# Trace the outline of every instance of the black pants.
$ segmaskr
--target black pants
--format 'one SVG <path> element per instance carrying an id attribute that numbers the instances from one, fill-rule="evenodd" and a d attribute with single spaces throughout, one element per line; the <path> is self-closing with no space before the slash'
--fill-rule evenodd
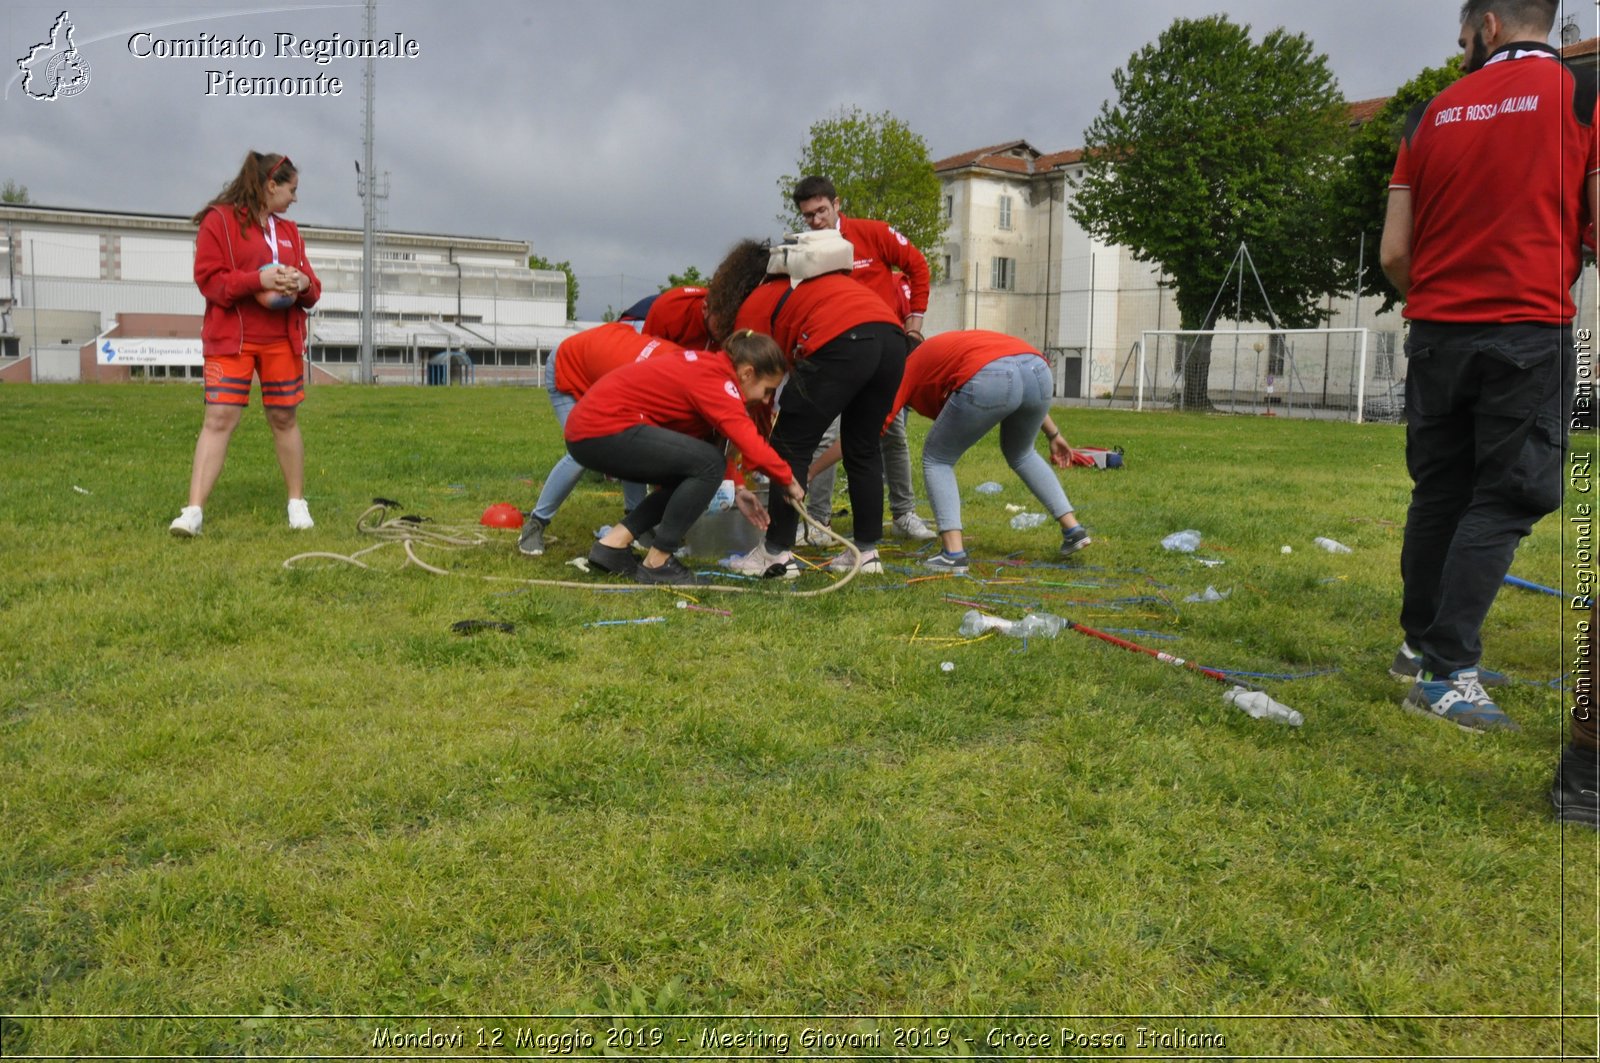
<path id="1" fill-rule="evenodd" d="M 788 463 L 798 484 L 806 485 L 810 461 L 824 432 L 835 418 L 839 419 L 843 462 L 848 474 L 854 540 L 859 547 L 874 546 L 881 537 L 884 492 L 880 437 L 903 373 L 906 357 L 906 336 L 897 326 L 875 322 L 851 329 L 796 363 L 779 398 L 778 417 L 770 438 L 774 450 Z M 780 551 L 792 548 L 799 518 L 775 482 L 768 501 L 771 520 L 764 539 L 769 550 Z"/>
<path id="2" fill-rule="evenodd" d="M 639 425 L 610 436 L 567 442 L 568 453 L 583 467 L 628 481 L 660 485 L 619 522 L 636 537 L 655 528 L 654 546 L 670 554 L 678 549 L 689 528 L 706 510 L 724 478 L 726 465 L 723 452 L 708 442 L 653 425 Z"/>
<path id="3" fill-rule="evenodd" d="M 1566 418 L 1576 374 L 1571 327 L 1413 322 L 1406 347 L 1409 363 L 1406 385 L 1406 460 L 1414 484 L 1400 560 L 1404 589 L 1401 623 L 1409 645 L 1423 656 L 1423 669 L 1439 674 L 1476 666 L 1481 656 L 1480 628 L 1509 568 L 1517 545 L 1539 519 L 1560 507 Z"/>

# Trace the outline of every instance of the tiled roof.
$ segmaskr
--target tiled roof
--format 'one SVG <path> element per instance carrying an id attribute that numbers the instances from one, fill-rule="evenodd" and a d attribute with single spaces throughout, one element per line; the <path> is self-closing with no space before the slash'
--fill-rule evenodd
<path id="1" fill-rule="evenodd" d="M 1579 41 L 1571 45 L 1565 46 L 1560 49 L 1561 55 L 1568 59 L 1600 54 L 1600 36 Z"/>

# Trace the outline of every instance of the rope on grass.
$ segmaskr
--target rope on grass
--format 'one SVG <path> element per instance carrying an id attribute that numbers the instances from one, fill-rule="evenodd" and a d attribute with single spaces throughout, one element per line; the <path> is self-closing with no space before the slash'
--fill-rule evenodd
<path id="1" fill-rule="evenodd" d="M 425 518 L 410 516 L 386 518 L 387 511 L 398 504 L 386 499 L 374 499 L 374 503 L 357 518 L 356 531 L 361 535 L 378 538 L 380 542 L 347 555 L 318 551 L 297 554 L 285 560 L 282 567 L 293 570 L 302 561 L 317 559 L 332 560 L 369 570 L 373 567 L 361 559 L 384 547 L 400 544 L 407 558 L 402 568 L 414 565 L 432 574 L 446 576 L 459 574 L 424 561 L 417 553 L 418 547 L 452 550 L 464 550 L 488 544 L 491 540 L 482 531 L 434 525 Z M 568 588 L 603 592 L 665 590 L 681 593 L 691 586 L 698 592 L 735 593 L 766 593 L 753 588 L 724 586 L 715 584 L 618 586 L 570 580 L 554 580 L 485 575 L 478 577 L 486 581 L 515 583 L 519 585 Z M 825 587 L 806 591 L 777 592 L 783 596 L 814 597 L 834 592 L 849 584 L 860 572 L 863 561 L 861 551 L 855 544 L 809 516 L 803 506 L 788 500 L 806 524 L 842 545 L 852 556 L 852 567 L 842 577 Z"/>

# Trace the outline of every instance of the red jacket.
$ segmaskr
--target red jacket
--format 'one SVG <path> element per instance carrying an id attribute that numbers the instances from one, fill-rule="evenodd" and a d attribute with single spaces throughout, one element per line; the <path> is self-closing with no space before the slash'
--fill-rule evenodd
<path id="1" fill-rule="evenodd" d="M 703 310 L 708 290 L 703 287 L 679 286 L 660 293 L 652 303 L 643 323 L 642 331 L 649 335 L 663 338 L 683 347 L 699 350 L 714 349 L 706 324 Z"/>
<path id="2" fill-rule="evenodd" d="M 284 310 L 271 310 L 260 305 L 254 296 L 262 290 L 258 271 L 274 262 L 267 231 L 252 222 L 247 228 L 230 205 L 214 205 L 202 220 L 196 240 L 194 279 L 206 302 L 202 328 L 203 353 L 211 356 L 238 353 L 244 341 L 267 342 L 287 339 L 296 356 L 303 354 L 307 333 L 307 310 L 318 302 L 322 288 L 306 256 L 305 246 L 294 223 L 277 215 L 271 219 L 278 243 L 278 263 L 296 268 L 310 279 L 309 287 L 299 294 L 296 304 Z"/>
<path id="3" fill-rule="evenodd" d="M 901 234 L 887 223 L 868 219 L 851 218 L 840 214 L 839 232 L 855 247 L 855 259 L 852 277 L 877 292 L 891 308 L 897 307 L 902 296 L 899 287 L 899 278 L 890 267 L 898 269 L 908 282 L 910 289 L 910 308 L 902 317 L 912 314 L 925 314 L 929 302 L 930 275 L 925 256 Z"/>
<path id="4" fill-rule="evenodd" d="M 582 331 L 567 338 L 558 345 L 555 357 L 555 382 L 558 390 L 580 398 L 602 377 L 625 365 L 646 359 L 657 353 L 679 352 L 683 349 L 676 344 L 637 332 L 628 324 L 613 322 Z"/>
<path id="5" fill-rule="evenodd" d="M 1005 334 L 984 330 L 943 332 L 921 343 L 907 360 L 901 382 L 888 418 L 892 420 L 902 407 L 908 405 L 929 420 L 937 418 L 951 394 L 964 385 L 981 369 L 1000 358 L 1021 354 L 1032 354 L 1044 358 L 1043 353 L 1024 341 Z"/>
<path id="6" fill-rule="evenodd" d="M 830 273 L 805 280 L 792 289 L 786 277 L 765 281 L 756 288 L 740 307 L 734 325 L 735 331 L 747 328 L 772 337 L 790 361 L 809 356 L 829 342 L 858 325 L 883 322 L 900 328 L 901 322 L 887 304 L 845 273 Z"/>
<path id="7" fill-rule="evenodd" d="M 614 435 L 639 425 L 652 425 L 708 441 L 718 435 L 732 442 L 750 463 L 783 485 L 793 481 L 789 465 L 761 438 L 746 407 L 731 360 L 725 353 L 682 350 L 623 366 L 601 379 L 580 399 L 566 421 L 565 439 L 572 442 Z"/>

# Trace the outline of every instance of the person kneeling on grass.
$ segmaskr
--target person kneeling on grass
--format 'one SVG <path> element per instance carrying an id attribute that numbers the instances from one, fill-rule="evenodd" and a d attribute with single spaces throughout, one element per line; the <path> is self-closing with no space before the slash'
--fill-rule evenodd
<path id="1" fill-rule="evenodd" d="M 998 424 L 1000 447 L 1009 465 L 1062 528 L 1061 556 L 1071 555 L 1092 543 L 1058 480 L 1034 448 L 1034 439 L 1042 427 L 1048 439 L 1052 462 L 1065 469 L 1074 452 L 1048 415 L 1052 386 L 1049 364 L 1041 352 L 1020 339 L 990 330 L 944 332 L 921 343 L 909 358 L 889 416 L 893 418 L 905 405 L 934 420 L 923 444 L 924 483 L 938 526 L 944 550 L 924 562 L 926 569 L 960 574 L 968 570 L 968 556 L 964 549 L 959 489 L 953 469 L 958 459 Z M 811 470 L 837 459 L 836 448 L 820 457 Z"/>
<path id="2" fill-rule="evenodd" d="M 571 411 L 564 430 L 569 453 L 581 466 L 626 480 L 660 485 L 591 548 L 588 562 L 603 571 L 632 576 L 640 582 L 664 585 L 692 584 L 700 581 L 673 556 L 690 526 L 706 510 L 725 476 L 725 450 L 711 442 L 718 437 L 727 440 L 795 502 L 804 499 L 804 489 L 794 481 L 789 465 L 761 437 L 746 406 L 766 401 L 784 379 L 787 364 L 772 338 L 747 330 L 730 337 L 720 352 L 692 351 L 665 353 L 617 369 L 594 384 Z M 765 530 L 770 516 L 752 491 L 740 488 L 735 503 L 752 523 Z M 641 563 L 630 548 L 637 537 L 654 528 L 654 541 Z"/>

